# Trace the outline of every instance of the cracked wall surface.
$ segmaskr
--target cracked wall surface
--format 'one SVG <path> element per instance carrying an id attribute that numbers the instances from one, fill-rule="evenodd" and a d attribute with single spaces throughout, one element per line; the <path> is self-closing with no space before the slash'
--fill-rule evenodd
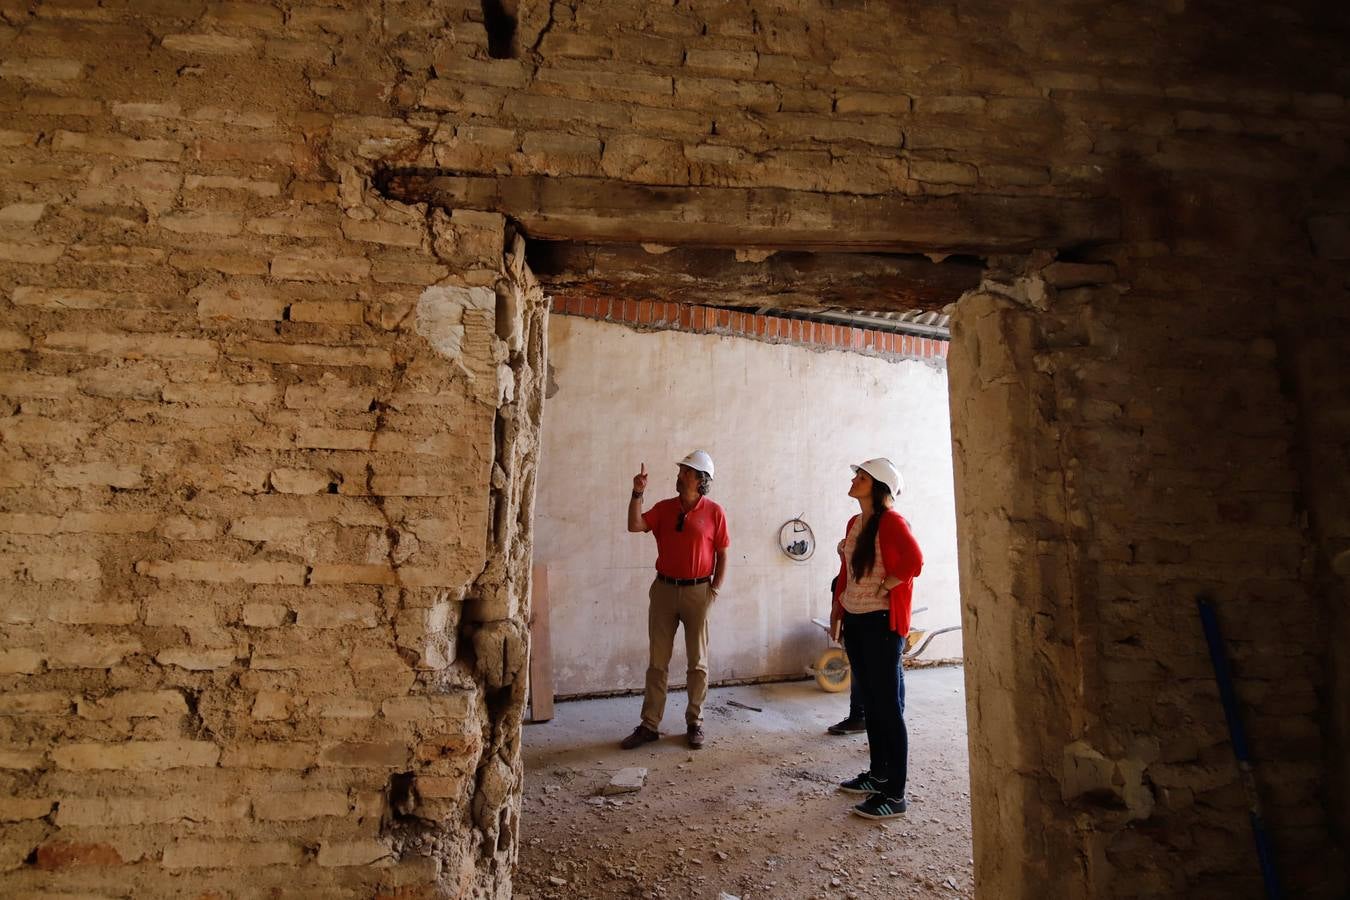
<path id="1" fill-rule="evenodd" d="M 1343 896 L 1347 808 L 1346 419 L 1340 370 L 1350 238 L 1344 10 L 1306 1 L 1270 5 L 973 3 L 519 2 L 514 31 L 490 38 L 481 3 L 0 1 L 0 733 L 0 894 L 506 896 L 519 819 L 519 746 L 545 308 L 512 225 L 496 212 L 391 200 L 378 187 L 389 170 L 435 171 L 597 181 L 594 234 L 623 235 L 604 203 L 615 183 L 699 188 L 699 203 L 668 212 L 672 240 L 714 221 L 752 224 L 758 254 L 857 209 L 939 210 L 935 234 L 906 234 L 915 252 L 1023 246 L 1023 257 L 990 259 L 987 284 L 957 305 L 951 376 L 957 438 L 978 890 L 991 896 L 1239 896 L 1255 892 L 1243 800 L 1191 609 L 1196 591 L 1214 591 L 1228 633 L 1273 833 L 1291 894 Z M 1092 246 L 1056 245 L 1038 218 L 1090 202 L 1120 213 L 1091 223 Z M 805 203 L 799 216 L 773 206 L 786 189 Z"/>

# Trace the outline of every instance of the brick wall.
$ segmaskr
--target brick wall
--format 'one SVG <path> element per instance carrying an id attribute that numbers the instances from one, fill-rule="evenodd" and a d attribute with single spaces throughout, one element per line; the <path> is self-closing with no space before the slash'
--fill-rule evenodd
<path id="1" fill-rule="evenodd" d="M 984 648 L 969 672 L 977 868 L 981 890 L 997 896 L 1239 896 L 1256 890 L 1238 784 L 1189 610 L 1196 589 L 1220 594 L 1286 877 L 1305 896 L 1341 896 L 1346 760 L 1344 629 L 1341 530 L 1322 465 L 1345 447 L 1344 417 L 1321 414 L 1324 383 L 1300 333 L 1278 342 L 1274 299 L 1300 310 L 1316 335 L 1332 335 L 1345 300 L 1347 111 L 1340 10 L 1301 1 L 1276 6 L 808 3 L 785 9 L 750 2 L 521 4 L 512 58 L 491 58 L 480 3 L 166 3 L 0 0 L 0 492 L 5 594 L 0 640 L 0 888 L 4 893 L 285 891 L 321 896 L 506 894 L 516 835 L 520 680 L 543 308 L 499 215 L 391 203 L 370 185 L 380 166 L 610 178 L 650 184 L 794 189 L 839 195 L 1094 197 L 1119 203 L 1122 229 L 1111 245 L 991 263 L 991 283 L 958 313 L 952 396 L 967 477 L 964 552 L 981 554 L 987 586 L 971 582 L 965 633 Z M 390 803 L 392 775 L 415 773 L 421 804 Z"/>
<path id="2" fill-rule="evenodd" d="M 885 332 L 877 330 L 677 303 L 642 300 L 617 300 L 605 297 L 569 296 L 552 300 L 550 308 L 555 314 L 572 315 L 631 325 L 650 330 L 677 330 L 687 332 L 721 334 L 775 343 L 787 343 L 822 350 L 836 349 L 893 359 L 922 358 L 946 358 L 948 341 L 914 335 Z"/>

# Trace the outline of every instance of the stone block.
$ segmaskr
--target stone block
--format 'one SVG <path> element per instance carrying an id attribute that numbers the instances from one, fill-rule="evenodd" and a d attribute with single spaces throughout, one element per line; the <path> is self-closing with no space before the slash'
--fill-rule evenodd
<path id="1" fill-rule="evenodd" d="M 186 175 L 183 188 L 188 191 L 234 191 L 252 194 L 259 197 L 276 197 L 280 195 L 282 185 L 274 181 L 226 175 Z"/>
<path id="2" fill-rule="evenodd" d="M 372 263 L 363 257 L 324 257 L 293 254 L 277 256 L 272 260 L 270 269 L 272 277 L 284 280 L 329 283 L 349 283 L 358 282 L 370 276 Z"/>
<path id="3" fill-rule="evenodd" d="M 53 138 L 52 149 L 58 152 L 71 152 L 114 156 L 134 159 L 153 160 L 174 162 L 180 159 L 184 149 L 182 144 L 175 141 L 155 139 L 138 139 L 123 137 L 98 135 L 58 130 Z"/>
<path id="4" fill-rule="evenodd" d="M 16 717 L 63 716 L 69 714 L 73 705 L 71 697 L 62 692 L 9 692 L 0 696 L 0 717 Z"/>
<path id="5" fill-rule="evenodd" d="M 171 690 L 155 691 L 142 691 L 128 690 L 100 698 L 80 698 L 77 703 L 77 714 L 83 718 L 98 721 L 137 717 L 176 717 L 186 715 L 188 711 L 185 699 L 180 692 Z"/>
<path id="6" fill-rule="evenodd" d="M 746 50 L 688 49 L 684 56 L 684 68 L 695 73 L 730 78 L 743 78 L 754 74 L 758 65 L 759 57 L 755 51 Z"/>
<path id="7" fill-rule="evenodd" d="M 295 301 L 289 307 L 289 317 L 290 321 L 353 326 L 364 325 L 365 304 L 359 302 L 329 301 Z"/>
<path id="8" fill-rule="evenodd" d="M 0 240 L 0 262 L 7 262 L 24 264 L 43 265 L 53 263 L 60 259 L 66 251 L 65 245 L 57 244 L 40 244 L 5 242 Z"/>
<path id="9" fill-rule="evenodd" d="M 374 432 L 356 429 L 312 428 L 301 428 L 297 434 L 295 446 L 306 449 L 364 451 L 373 449 L 372 445 L 376 436 Z"/>
<path id="10" fill-rule="evenodd" d="M 8 648 L 0 650 L 0 674 L 35 674 L 41 671 L 45 660 L 45 655 L 37 650 L 25 648 Z"/>
<path id="11" fill-rule="evenodd" d="M 50 814 L 55 804 L 55 800 L 44 798 L 0 797 L 0 822 L 18 822 L 44 818 Z"/>
<path id="12" fill-rule="evenodd" d="M 317 861 L 322 867 L 374 866 L 378 867 L 394 864 L 393 855 L 388 845 L 381 841 L 373 840 L 347 841 L 348 842 L 324 840 L 320 844 Z"/>
<path id="13" fill-rule="evenodd" d="M 239 348 L 237 355 L 273 363 L 318 366 L 358 366 L 382 369 L 391 369 L 395 366 L 391 352 L 382 348 L 333 346 L 255 341 L 248 341 Z"/>
<path id="14" fill-rule="evenodd" d="M 272 489 L 282 494 L 306 494 L 325 493 L 334 478 L 328 473 L 309 470 L 282 468 L 273 470 L 268 477 Z"/>
<path id="15" fill-rule="evenodd" d="M 267 866 L 298 866 L 305 857 L 303 848 L 285 841 L 255 842 L 220 840 L 179 840 L 164 849 L 161 864 L 167 869 L 194 869 L 247 868 Z"/>
<path id="16" fill-rule="evenodd" d="M 33 750 L 23 750 L 0 748 L 0 770 L 10 770 L 31 771 L 40 768 L 45 760 L 45 752 Z"/>
<path id="17" fill-rule="evenodd" d="M 188 648 L 168 648 L 156 654 L 156 661 L 162 665 L 175 666 L 192 671 L 207 671 L 231 666 L 240 655 L 240 651 L 232 648 L 216 649 Z"/>
<path id="18" fill-rule="evenodd" d="M 375 399 L 373 393 L 368 387 L 353 385 L 334 379 L 327 379 L 322 383 L 316 385 L 294 384 L 287 387 L 284 396 L 284 403 L 289 409 L 332 409 L 364 412 L 369 410 Z"/>
<path id="19" fill-rule="evenodd" d="M 97 560 L 63 556 L 53 554 L 31 555 L 0 554 L 0 577 L 18 581 L 50 582 L 57 581 L 99 581 L 102 575 L 101 567 Z"/>
<path id="20" fill-rule="evenodd" d="M 312 714 L 322 718 L 355 719 L 372 719 L 376 713 L 375 704 L 369 700 L 358 697 L 310 697 L 309 708 Z"/>
<path id="21" fill-rule="evenodd" d="M 272 562 L 238 562 L 223 560 L 149 560 L 136 563 L 135 568 L 138 575 L 163 580 L 181 580 L 219 583 L 242 582 L 252 584 L 283 584 L 300 585 L 305 583 L 306 567 L 300 564 Z"/>
<path id="22" fill-rule="evenodd" d="M 95 641 L 86 638 L 82 641 L 72 641 L 60 644 L 47 652 L 46 661 L 49 669 L 108 669 L 119 664 L 128 656 L 142 652 L 143 646 L 139 639 L 113 639 L 105 638 Z"/>
<path id="23" fill-rule="evenodd" d="M 299 627 L 327 629 L 351 627 L 372 628 L 378 625 L 381 619 L 381 612 L 377 606 L 356 601 L 332 601 L 328 602 L 298 605 L 296 623 Z M 341 579 L 332 583 L 348 584 L 397 583 L 373 580 L 379 575 L 365 575 L 359 580 Z M 311 578 L 311 584 L 325 583 Z M 315 571 L 322 567 L 316 566 Z"/>
<path id="24" fill-rule="evenodd" d="M 214 342 L 202 339 L 170 337 L 159 335 L 134 335 L 119 333 L 56 331 L 48 334 L 43 343 L 43 349 L 93 355 L 113 356 L 128 359 L 160 358 L 165 359 L 213 359 L 218 355 Z"/>
<path id="25" fill-rule="evenodd" d="M 173 214 L 160 217 L 157 224 L 166 231 L 182 234 L 198 234 L 222 236 L 241 233 L 243 226 L 242 216 L 233 213 L 213 211 L 194 212 Z"/>
<path id="26" fill-rule="evenodd" d="M 286 719 L 290 713 L 291 697 L 289 693 L 280 691 L 259 691 L 255 697 L 250 715 L 254 720 L 263 721 L 274 721 Z"/>
<path id="27" fill-rule="evenodd" d="M 257 43 L 250 39 L 218 34 L 204 34 L 181 33 L 165 35 L 161 40 L 161 44 L 165 49 L 175 53 L 190 55 L 218 56 L 225 55 L 255 55 L 257 51 Z"/>
<path id="28" fill-rule="evenodd" d="M 128 826 L 151 825 L 181 822 L 236 822 L 248 816 L 250 805 L 247 796 L 227 797 L 175 794 L 161 797 L 61 797 L 55 820 L 60 827 L 124 828 Z"/>
<path id="29" fill-rule="evenodd" d="M 910 111 L 912 103 L 908 95 L 850 90 L 838 92 L 835 99 L 834 111 L 841 115 L 875 115 L 898 116 L 906 114 Z"/>
<path id="30" fill-rule="evenodd" d="M 79 59 L 16 57 L 10 57 L 0 62 L 0 79 L 7 79 L 42 83 L 72 81 L 80 78 L 83 72 L 84 65 Z"/>
<path id="31" fill-rule="evenodd" d="M 456 492 L 454 483 L 447 479 L 407 475 L 375 475 L 370 478 L 370 488 L 372 493 L 382 496 L 423 497 L 438 497 L 451 496 Z"/>
<path id="32" fill-rule="evenodd" d="M 165 520 L 161 525 L 160 532 L 167 539 L 179 541 L 198 541 L 215 539 L 219 534 L 219 527 L 214 521 L 205 519 L 198 519 L 182 516 L 176 516 Z"/>
<path id="33" fill-rule="evenodd" d="M 38 870 L 48 871 L 89 866 L 121 866 L 124 861 L 116 849 L 112 845 L 105 843 L 79 843 L 64 841 L 50 841 L 38 846 L 34 856 L 34 864 Z"/>
<path id="34" fill-rule="evenodd" d="M 211 742 L 177 741 L 145 741 L 116 744 L 104 743 L 67 743 L 54 748 L 51 752 L 53 761 L 61 768 L 78 771 L 101 770 L 127 770 L 154 771 L 185 767 L 214 767 L 220 759 L 221 749 Z"/>
<path id="35" fill-rule="evenodd" d="M 972 185 L 978 182 L 978 171 L 974 166 L 967 163 L 916 159 L 911 158 L 909 165 L 909 175 L 913 180 L 928 183 L 941 184 Z"/>
<path id="36" fill-rule="evenodd" d="M 341 817 L 348 814 L 350 804 L 346 793 L 337 791 L 289 791 L 277 793 L 268 793 L 255 798 L 253 805 L 254 816 L 260 820 L 293 822 L 328 817 Z"/>
<path id="37" fill-rule="evenodd" d="M 286 605 L 277 603 L 252 602 L 244 604 L 240 620 L 242 624 L 248 627 L 267 628 L 274 628 L 284 626 L 290 617 L 290 609 Z"/>
<path id="38" fill-rule="evenodd" d="M 363 584 L 392 585 L 400 582 L 396 573 L 388 564 L 315 564 L 312 569 L 310 582 L 314 584 Z"/>
<path id="39" fill-rule="evenodd" d="M 313 744 L 301 742 L 261 742 L 232 744 L 225 747 L 221 760 L 221 766 L 228 768 L 244 768 L 294 770 L 304 770 L 315 764 L 317 749 Z"/>
<path id="40" fill-rule="evenodd" d="M 328 745 L 323 748 L 319 755 L 319 761 L 321 765 L 350 768 L 399 768 L 407 765 L 411 755 L 409 745 L 399 742 L 352 742 Z"/>
<path id="41" fill-rule="evenodd" d="M 108 462 L 90 462 L 86 463 L 53 466 L 50 477 L 55 485 L 63 487 L 107 486 L 125 490 L 134 490 L 145 486 L 143 471 L 139 465 Z"/>

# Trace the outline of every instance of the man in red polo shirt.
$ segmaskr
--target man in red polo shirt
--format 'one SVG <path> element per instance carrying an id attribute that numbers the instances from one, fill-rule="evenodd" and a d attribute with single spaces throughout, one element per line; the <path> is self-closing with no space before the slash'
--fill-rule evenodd
<path id="1" fill-rule="evenodd" d="M 694 750 L 703 746 L 702 707 L 707 691 L 708 614 L 724 580 L 729 542 L 724 510 L 707 496 L 714 470 L 712 459 L 705 451 L 695 450 L 678 463 L 677 496 L 660 501 L 643 514 L 641 507 L 647 479 L 644 463 L 634 479 L 627 524 L 629 533 L 652 532 L 657 544 L 656 576 L 649 591 L 649 658 L 641 723 L 620 745 L 627 750 L 658 739 L 667 695 L 667 676 L 677 626 L 684 625 L 687 661 L 687 743 Z"/>

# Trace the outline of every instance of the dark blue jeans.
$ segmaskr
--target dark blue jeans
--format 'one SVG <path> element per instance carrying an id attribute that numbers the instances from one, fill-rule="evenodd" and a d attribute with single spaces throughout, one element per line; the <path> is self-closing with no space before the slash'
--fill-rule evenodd
<path id="1" fill-rule="evenodd" d="M 843 636 L 854 683 L 860 687 L 865 710 L 870 756 L 870 772 L 873 777 L 887 782 L 887 795 L 903 799 L 907 773 L 908 738 L 903 716 L 904 706 L 903 670 L 900 665 L 904 639 L 889 628 L 888 610 L 862 614 L 844 613 Z"/>
<path id="2" fill-rule="evenodd" d="M 852 677 L 850 684 L 849 713 L 847 717 L 851 720 L 865 720 L 865 703 L 860 679 Z M 902 699 L 902 712 L 903 710 L 903 683 L 901 687 Z M 898 675 L 903 681 L 903 671 Z M 898 664 L 903 669 L 902 662 Z M 850 657 L 850 669 L 852 665 Z M 845 648 L 847 654 L 847 646 Z"/>

